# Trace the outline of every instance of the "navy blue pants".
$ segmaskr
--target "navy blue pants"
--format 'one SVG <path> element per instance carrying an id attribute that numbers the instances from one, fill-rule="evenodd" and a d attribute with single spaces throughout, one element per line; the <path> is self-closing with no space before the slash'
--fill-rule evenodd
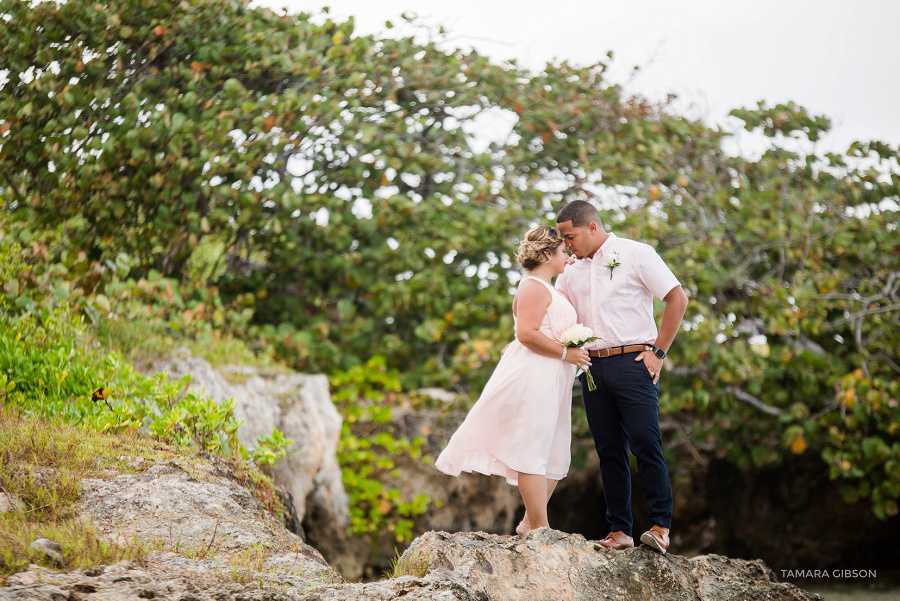
<path id="1" fill-rule="evenodd" d="M 635 361 L 637 352 L 603 358 L 591 358 L 592 364 L 590 370 L 597 388 L 594 392 L 588 391 L 584 374 L 579 377 L 582 387 L 582 396 L 589 426 L 600 461 L 600 470 L 607 509 L 607 519 L 612 531 L 622 531 L 632 536 L 631 485 L 628 450 L 634 454 L 642 487 L 649 510 L 648 522 L 667 528 L 671 526 L 672 496 L 668 472 L 662 453 L 658 414 L 658 390 L 643 361 Z"/>

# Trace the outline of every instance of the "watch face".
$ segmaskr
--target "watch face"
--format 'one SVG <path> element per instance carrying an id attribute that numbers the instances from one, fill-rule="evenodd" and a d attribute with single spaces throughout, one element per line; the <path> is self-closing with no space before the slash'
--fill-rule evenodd
<path id="1" fill-rule="evenodd" d="M 655 348 L 653 352 L 657 357 L 661 359 L 665 357 L 666 353 L 662 349 L 656 348 Z"/>

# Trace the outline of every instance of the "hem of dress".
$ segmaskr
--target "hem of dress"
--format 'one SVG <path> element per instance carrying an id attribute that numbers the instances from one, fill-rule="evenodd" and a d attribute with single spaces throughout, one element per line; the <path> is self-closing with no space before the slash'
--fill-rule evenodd
<path id="1" fill-rule="evenodd" d="M 544 470 L 544 473 L 537 473 L 528 470 L 516 469 L 505 462 L 492 455 L 484 453 L 466 453 L 463 458 L 462 465 L 454 465 L 440 457 L 434 466 L 443 473 L 453 477 L 458 477 L 462 472 L 471 473 L 478 473 L 488 476 L 502 476 L 508 484 L 514 486 L 518 486 L 518 473 L 540 475 L 553 480 L 559 481 L 567 476 L 567 472 L 561 475 Z"/>

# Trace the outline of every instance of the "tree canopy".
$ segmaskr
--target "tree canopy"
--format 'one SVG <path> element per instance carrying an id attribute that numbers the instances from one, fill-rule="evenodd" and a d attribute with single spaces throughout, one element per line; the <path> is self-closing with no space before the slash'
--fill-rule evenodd
<path id="1" fill-rule="evenodd" d="M 531 225 L 548 221 L 570 199 L 597 202 L 611 230 L 655 245 L 692 298 L 664 377 L 662 409 L 682 421 L 691 444 L 711 448 L 742 467 L 771 465 L 788 453 L 818 452 L 833 477 L 845 479 L 847 501 L 868 498 L 878 516 L 896 515 L 900 492 L 898 291 L 900 284 L 900 241 L 896 230 L 900 180 L 897 148 L 874 140 L 856 143 L 845 153 L 821 153 L 814 144 L 831 123 L 792 103 L 735 110 L 733 114 L 767 139 L 768 150 L 758 159 L 729 155 L 722 146 L 731 133 L 627 93 L 605 77 L 606 65 L 549 64 L 537 73 L 449 46 L 439 34 L 425 40 L 355 35 L 352 21 L 335 23 L 326 16 L 277 14 L 236 0 L 57 2 L 1 0 L 0 183 L 2 230 L 31 256 L 32 268 L 4 286 L 14 303 L 24 286 L 46 290 L 46 304 L 66 300 L 95 318 L 159 319 L 173 328 L 202 321 L 267 349 L 298 369 L 334 372 L 364 365 L 373 355 L 383 356 L 407 389 L 440 384 L 476 395 L 512 331 L 508 293 L 519 277 L 513 257 L 516 239 Z M 507 136 L 487 140 L 481 133 L 485 123 L 509 123 Z"/>

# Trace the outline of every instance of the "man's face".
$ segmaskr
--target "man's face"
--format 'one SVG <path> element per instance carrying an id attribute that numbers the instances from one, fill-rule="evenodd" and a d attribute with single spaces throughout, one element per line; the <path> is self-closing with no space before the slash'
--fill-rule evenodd
<path id="1" fill-rule="evenodd" d="M 591 222 L 582 227 L 573 227 L 572 221 L 558 222 L 557 227 L 564 238 L 566 247 L 574 256 L 580 259 L 592 254 L 596 251 L 595 244 L 595 236 L 597 229 L 596 224 Z"/>

